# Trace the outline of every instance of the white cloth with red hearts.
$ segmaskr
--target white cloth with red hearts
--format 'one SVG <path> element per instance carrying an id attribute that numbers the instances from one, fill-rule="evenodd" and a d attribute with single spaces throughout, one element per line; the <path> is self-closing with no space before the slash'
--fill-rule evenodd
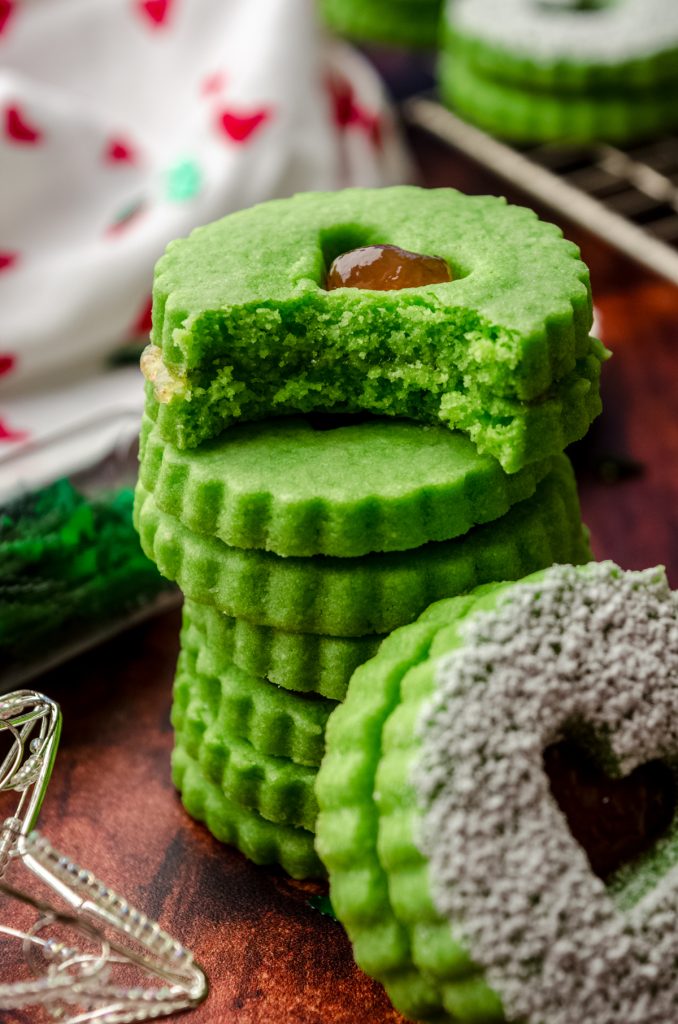
<path id="1" fill-rule="evenodd" d="M 148 334 L 153 265 L 167 243 L 196 226 L 253 203 L 297 191 L 395 183 L 406 179 L 409 171 L 378 79 L 362 59 L 346 48 L 323 38 L 316 26 L 310 0 L 0 0 L 0 445 L 27 438 L 31 422 L 8 422 L 2 413 L 2 397 L 87 371 L 126 343 Z"/>

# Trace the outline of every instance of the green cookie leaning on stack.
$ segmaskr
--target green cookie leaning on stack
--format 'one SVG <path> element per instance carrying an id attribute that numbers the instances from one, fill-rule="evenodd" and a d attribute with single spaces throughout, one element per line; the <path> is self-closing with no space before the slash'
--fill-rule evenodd
<path id="1" fill-rule="evenodd" d="M 186 597 L 173 717 L 176 736 L 173 775 L 189 812 L 257 863 L 279 863 L 294 877 L 320 876 L 325 870 L 313 847 L 317 807 L 314 789 L 329 713 L 344 698 L 350 677 L 393 629 L 411 622 L 434 600 L 465 593 L 481 584 L 520 577 L 556 562 L 587 562 L 590 553 L 564 444 L 583 434 L 600 408 L 598 380 L 605 349 L 590 338 L 591 308 L 587 272 L 573 246 L 529 212 L 492 198 L 468 198 L 450 190 L 393 189 L 295 197 L 235 214 L 172 244 L 158 266 L 154 299 L 154 333 L 143 361 L 148 386 L 135 514 L 143 548 L 167 577 L 178 582 Z"/>
<path id="2" fill-rule="evenodd" d="M 469 595 L 440 602 L 386 640 L 376 657 L 356 670 L 345 703 L 329 718 L 326 755 L 318 778 L 317 848 L 330 873 L 332 905 L 351 937 L 358 964 L 384 983 L 396 1006 L 409 1018 L 453 1024 L 519 1021 L 528 1024 L 612 1024 L 633 1021 L 662 1024 L 675 1019 L 678 1008 L 676 913 L 678 846 L 678 594 L 671 592 L 662 568 L 626 573 L 610 562 L 579 567 L 558 565 L 515 583 L 483 587 Z"/>

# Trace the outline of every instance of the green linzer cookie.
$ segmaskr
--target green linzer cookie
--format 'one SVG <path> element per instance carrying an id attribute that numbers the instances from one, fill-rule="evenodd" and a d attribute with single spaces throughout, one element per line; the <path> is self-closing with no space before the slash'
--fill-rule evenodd
<path id="1" fill-rule="evenodd" d="M 515 503 L 529 497 L 549 470 L 551 461 L 535 462 L 509 477 L 493 457 L 479 455 L 469 438 L 458 432 L 396 419 L 373 419 L 349 426 L 341 419 L 328 421 L 297 417 L 233 426 L 216 440 L 186 452 L 164 441 L 157 427 L 147 418 L 143 424 L 139 479 L 160 510 L 176 517 L 193 532 L 218 538 L 233 547 L 264 549 L 285 556 L 312 556 L 318 554 L 354 557 L 372 552 L 403 550 L 465 534 L 472 526 L 499 518 Z"/>
<path id="2" fill-rule="evenodd" d="M 598 380 L 604 348 L 589 338 L 592 316 L 588 274 L 576 247 L 563 239 L 559 228 L 539 221 L 533 212 L 492 197 L 469 197 L 454 191 L 401 188 L 305 194 L 240 211 L 171 244 L 155 270 L 152 343 L 142 361 L 150 393 L 159 401 L 158 426 L 165 441 L 192 449 L 236 422 L 312 410 L 371 413 L 442 424 L 466 432 L 481 453 L 493 454 L 508 473 L 552 455 L 583 434 L 599 411 Z M 372 246 L 366 263 L 338 272 L 335 256 L 353 266 L 356 250 Z M 405 261 L 395 274 L 383 276 L 384 267 L 398 257 Z"/>
<path id="3" fill-rule="evenodd" d="M 440 11 L 440 0 L 320 0 L 319 6 L 322 16 L 329 27 L 338 33 L 363 42 L 418 48 L 434 48 L 437 42 Z"/>
<path id="4" fill-rule="evenodd" d="M 338 701 L 343 699 L 352 673 L 358 666 L 375 654 L 383 637 L 379 635 L 349 638 L 307 633 L 295 633 L 253 623 L 226 615 L 211 606 L 187 600 L 183 605 L 189 612 L 192 623 L 201 634 L 204 650 L 208 652 L 217 671 L 222 672 L 224 663 L 232 662 L 252 675 L 262 677 L 288 690 L 316 694 Z"/>
<path id="5" fill-rule="evenodd" d="M 186 734 L 192 727 L 196 743 L 201 742 L 207 719 L 216 721 L 225 734 L 244 739 L 258 752 L 288 759 L 297 764 L 318 767 L 323 756 L 325 725 L 336 702 L 312 695 L 302 695 L 282 689 L 265 679 L 255 676 L 222 657 L 212 655 L 199 630 L 192 622 L 189 609 L 184 606 L 184 622 L 181 638 L 182 649 L 175 680 L 173 713 L 177 724 Z M 190 700 L 196 713 L 189 723 L 183 713 Z"/>
<path id="6" fill-rule="evenodd" d="M 532 497 L 516 505 L 500 520 L 478 527 L 460 539 L 431 543 L 407 552 L 365 555 L 360 558 L 285 559 L 266 552 L 240 550 L 195 534 L 156 507 L 153 498 L 138 484 L 135 521 L 144 551 L 167 577 L 176 581 L 189 599 L 210 605 L 229 615 L 285 630 L 357 637 L 373 633 L 384 633 L 415 618 L 432 600 L 466 591 L 488 580 L 517 578 L 559 560 L 584 561 L 590 554 L 581 522 L 574 478 L 568 459 L 560 455 Z"/>
<path id="7" fill-rule="evenodd" d="M 172 757 L 172 774 L 174 783 L 180 792 L 185 809 L 191 816 L 204 823 L 212 834 L 220 841 L 235 846 L 249 859 L 259 865 L 279 865 L 292 877 L 298 879 L 325 877 L 325 870 L 314 850 L 314 837 L 312 833 L 300 828 L 275 824 L 266 820 L 254 811 L 246 809 L 228 800 L 220 787 L 210 780 L 197 762 L 186 750 L 181 735 L 177 733 L 177 741 Z"/>
<path id="8" fill-rule="evenodd" d="M 533 1024 L 616 1024 L 621 1020 L 666 1024 L 678 1010 L 675 938 L 678 764 L 678 602 L 661 569 L 625 573 L 611 563 L 554 567 L 517 583 L 486 587 L 465 599 L 441 602 L 418 621 L 392 635 L 374 660 L 356 672 L 345 704 L 329 719 L 327 755 L 319 777 L 318 849 L 330 871 L 333 905 L 355 941 L 357 957 L 383 979 L 400 1008 L 412 1017 L 462 1023 L 512 1020 Z"/>

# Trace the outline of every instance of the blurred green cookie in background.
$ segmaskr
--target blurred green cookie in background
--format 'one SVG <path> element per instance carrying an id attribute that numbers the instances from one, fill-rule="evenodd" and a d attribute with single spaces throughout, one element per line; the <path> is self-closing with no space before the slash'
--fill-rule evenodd
<path id="1" fill-rule="evenodd" d="M 441 2 L 437 0 L 318 0 L 321 15 L 329 27 L 338 33 L 358 41 L 415 48 L 434 48 L 437 44 Z"/>
<path id="2" fill-rule="evenodd" d="M 445 11 L 439 72 L 442 97 L 460 114 L 494 134 L 519 142 L 559 140 L 624 142 L 658 135 L 678 125 L 678 6 L 671 0 L 452 0 Z"/>

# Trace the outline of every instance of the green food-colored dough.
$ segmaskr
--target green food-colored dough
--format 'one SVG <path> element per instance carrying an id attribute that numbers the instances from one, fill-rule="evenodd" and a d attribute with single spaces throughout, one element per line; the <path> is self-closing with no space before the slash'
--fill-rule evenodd
<path id="1" fill-rule="evenodd" d="M 174 713 L 185 734 L 191 732 L 192 743 L 200 744 L 209 717 L 224 734 L 246 740 L 257 752 L 291 760 L 297 764 L 318 767 L 324 751 L 324 735 L 327 719 L 336 703 L 324 698 L 293 693 L 240 668 L 218 653 L 214 657 L 198 627 L 193 623 L 189 607 L 185 606 L 181 651 L 174 687 Z M 183 712 L 190 702 L 194 715 L 186 719 Z"/>
<path id="2" fill-rule="evenodd" d="M 313 830 L 317 811 L 314 789 L 317 767 L 298 765 L 288 759 L 259 752 L 246 740 L 229 733 L 221 716 L 210 709 L 200 688 L 186 692 L 182 677 L 188 669 L 187 658 L 179 663 L 179 707 L 175 722 L 181 725 L 181 741 L 185 750 L 198 764 L 207 778 L 213 782 L 231 803 L 256 812 L 267 821 Z"/>
<path id="3" fill-rule="evenodd" d="M 523 143 L 564 140 L 576 142 L 603 141 L 622 143 L 655 136 L 678 126 L 678 106 L 675 89 L 663 89 L 631 95 L 613 94 L 580 95 L 542 92 L 512 83 L 502 82 L 485 75 L 460 54 L 442 57 L 439 68 L 440 89 L 445 102 L 461 115 L 488 131 L 506 138 Z"/>
<path id="4" fill-rule="evenodd" d="M 398 920 L 406 931 L 414 966 L 438 986 L 441 1003 L 451 1022 L 505 1021 L 500 999 L 486 984 L 483 974 L 472 962 L 462 942 L 450 926 L 436 911 L 430 893 L 427 864 L 415 844 L 417 822 L 409 771 L 416 748 L 414 733 L 407 740 L 405 733 L 417 719 L 423 699 L 434 691 L 434 660 L 459 644 L 458 625 L 468 615 L 482 608 L 493 607 L 498 595 L 508 588 L 506 584 L 487 588 L 466 606 L 448 611 L 448 621 L 434 637 L 427 659 L 406 673 L 401 682 L 400 701 L 393 709 L 382 732 L 380 761 L 375 774 L 376 812 L 378 819 L 378 857 L 386 877 L 391 905 Z M 396 790 L 403 784 L 406 789 Z"/>
<path id="5" fill-rule="evenodd" d="M 535 461 L 542 462 L 582 437 L 601 410 L 599 387 L 601 367 L 607 355 L 606 351 L 598 341 L 591 339 L 588 354 L 577 361 L 575 368 L 535 400 L 528 402 L 503 396 L 485 395 L 482 411 L 476 406 L 476 396 L 463 388 L 443 395 L 440 405 L 441 418 L 451 427 L 467 434 L 479 451 L 496 458 L 507 473 L 515 473 Z M 161 404 L 158 411 L 158 425 L 164 439 L 180 447 L 183 428 L 179 421 L 186 411 L 185 405 Z M 398 408 L 404 416 L 436 425 L 436 417 L 425 413 L 423 403 L 413 402 Z M 207 404 L 189 409 L 187 416 L 196 418 L 209 411 Z M 396 390 L 384 392 L 384 413 L 388 410 Z M 150 406 L 155 400 L 149 384 L 146 397 Z"/>
<path id="6" fill-rule="evenodd" d="M 465 597 L 443 600 L 430 607 L 417 621 L 392 633 L 375 658 L 361 666 L 352 678 L 345 703 L 330 717 L 326 737 L 327 751 L 316 782 L 319 808 L 316 847 L 330 874 L 332 905 L 351 937 L 357 962 L 369 973 L 383 982 L 399 1010 L 417 1019 L 482 1024 L 504 1021 L 501 1004 L 450 928 L 434 908 L 430 894 L 426 863 L 415 844 L 416 802 L 408 774 L 416 746 L 415 720 L 422 701 L 434 689 L 434 660 L 459 645 L 458 624 L 472 612 L 492 608 L 511 583 L 485 585 Z M 540 578 L 537 572 L 527 581 Z"/>
<path id="7" fill-rule="evenodd" d="M 297 879 L 325 877 L 325 870 L 314 850 L 314 835 L 304 829 L 275 824 L 266 820 L 254 811 L 246 809 L 228 800 L 221 788 L 209 779 L 196 761 L 186 750 L 181 735 L 177 734 L 177 741 L 172 757 L 172 773 L 174 783 L 181 793 L 183 804 L 189 814 L 206 825 L 209 830 L 219 841 L 233 845 L 257 865 L 279 864 L 292 877 Z"/>
<path id="8" fill-rule="evenodd" d="M 314 410 L 359 411 L 443 424 L 467 433 L 481 452 L 494 455 L 509 473 L 554 453 L 582 434 L 599 410 L 597 379 L 604 350 L 589 340 L 592 313 L 588 274 L 576 247 L 563 239 L 559 228 L 539 221 L 532 211 L 509 205 L 495 197 L 470 197 L 449 189 L 426 190 L 406 186 L 388 189 L 305 194 L 240 211 L 171 244 L 156 268 L 152 342 L 145 364 L 161 403 L 157 421 L 163 438 L 181 447 L 195 447 L 236 421 Z M 328 292 L 322 287 L 327 266 L 338 253 L 371 243 L 388 243 L 446 259 L 456 276 L 452 282 L 390 292 L 342 288 Z"/>
<path id="9" fill-rule="evenodd" d="M 204 640 L 204 646 L 219 673 L 223 670 L 224 663 L 233 662 L 247 672 L 264 678 L 286 689 L 306 693 L 315 693 L 333 700 L 342 700 L 354 669 L 375 654 L 382 639 L 381 635 L 350 638 L 286 631 L 233 618 L 208 605 L 186 600 L 184 607 L 190 609 L 190 619 Z"/>
<path id="10" fill-rule="evenodd" d="M 330 716 L 326 737 L 327 751 L 315 784 L 320 809 L 316 837 L 316 848 L 329 873 L 333 908 L 350 936 L 356 960 L 365 971 L 383 983 L 397 1008 L 412 1019 L 437 1021 L 446 1019 L 443 994 L 436 976 L 421 970 L 415 959 L 411 931 L 395 910 L 402 912 L 401 901 L 392 902 L 388 876 L 381 862 L 379 814 L 375 798 L 377 772 L 382 753 L 382 731 L 401 698 L 401 684 L 409 671 L 427 659 L 438 634 L 475 604 L 474 594 L 437 602 L 412 624 L 397 630 L 384 641 L 377 656 L 359 668 L 351 680 L 347 701 Z M 455 965 L 460 1007 L 463 999 L 469 1014 L 458 1019 L 488 1023 L 496 1019 L 496 999 L 461 950 L 452 951 L 452 960 Z M 428 904 L 421 913 L 422 931 L 430 924 L 432 955 L 440 945 L 439 918 Z M 421 903 L 428 897 L 428 887 L 413 873 L 414 899 Z M 443 962 L 450 961 L 450 949 L 444 948 Z M 481 593 L 493 590 L 491 586 L 481 588 Z"/>
<path id="11" fill-rule="evenodd" d="M 285 559 L 267 552 L 244 551 L 191 532 L 176 519 L 160 511 L 142 485 L 138 483 L 135 520 L 144 550 L 166 577 L 177 581 L 189 599 L 210 605 L 227 614 L 284 630 L 359 637 L 372 633 L 384 633 L 415 618 L 433 600 L 465 592 L 489 580 L 514 579 L 557 561 L 582 562 L 589 558 L 588 544 L 581 524 L 575 481 L 567 458 L 560 455 L 532 497 L 516 505 L 498 521 L 474 528 L 466 536 L 449 541 L 433 542 L 411 551 L 340 559 L 327 557 Z"/>
<path id="12" fill-rule="evenodd" d="M 217 538 L 234 547 L 264 549 L 286 556 L 333 555 L 343 557 L 414 548 L 433 540 L 446 540 L 465 534 L 472 526 L 499 518 L 515 503 L 531 495 L 550 467 L 550 461 L 535 462 L 512 476 L 506 475 L 493 457 L 479 455 L 470 440 L 461 433 L 401 420 L 373 419 L 363 423 L 315 430 L 309 420 L 290 418 L 237 426 L 197 449 L 187 452 L 165 442 L 148 418 L 143 424 L 139 478 L 159 509 L 174 516 L 194 532 Z"/>
<path id="13" fill-rule="evenodd" d="M 439 0 L 320 0 L 320 11 L 328 26 L 338 33 L 361 41 L 417 48 L 433 48 L 437 44 L 439 19 Z"/>

